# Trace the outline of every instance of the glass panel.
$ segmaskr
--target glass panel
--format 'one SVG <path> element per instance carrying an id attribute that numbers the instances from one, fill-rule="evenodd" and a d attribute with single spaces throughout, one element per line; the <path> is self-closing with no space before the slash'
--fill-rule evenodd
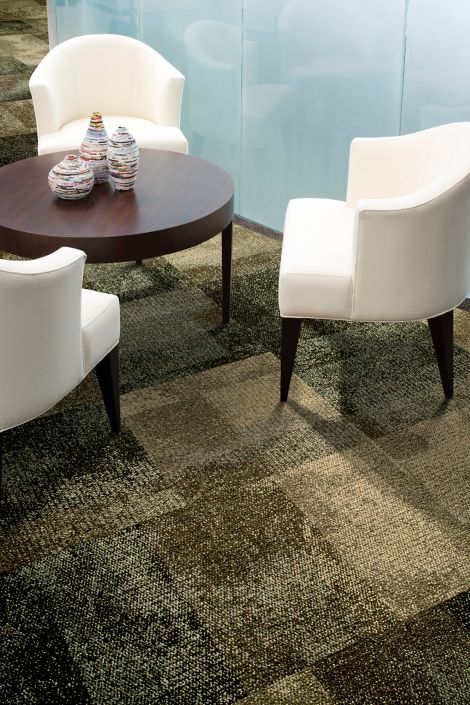
<path id="1" fill-rule="evenodd" d="M 51 47 L 70 38 L 83 34 L 83 0 L 48 0 L 48 15 L 54 7 L 55 8 L 56 24 L 56 35 L 50 38 L 50 45 Z"/>
<path id="2" fill-rule="evenodd" d="M 236 210 L 239 210 L 238 189 L 239 178 L 241 81 L 241 0 L 142 0 L 141 29 L 141 39 L 161 53 L 186 76 L 181 123 L 182 129 L 189 141 L 190 154 L 201 157 L 219 165 L 230 173 L 236 184 Z"/>
<path id="3" fill-rule="evenodd" d="M 244 44 L 243 51 L 241 213 L 254 220 L 281 229 L 288 200 L 293 197 L 312 196 L 345 198 L 349 147 L 352 137 L 399 134 L 404 46 L 405 0 L 316 0 L 244 0 Z"/>
<path id="4" fill-rule="evenodd" d="M 139 38 L 139 0 L 82 0 L 83 4 L 83 33 L 87 34 L 92 33 L 102 33 L 119 34 L 132 37 Z"/>
<path id="5" fill-rule="evenodd" d="M 47 0 L 46 4 L 47 6 L 48 35 L 49 44 L 49 48 L 52 48 L 57 45 L 58 41 L 57 32 L 57 19 L 56 4 L 55 0 Z"/>
<path id="6" fill-rule="evenodd" d="M 468 0 L 410 0 L 407 31 L 407 43 L 402 122 L 402 132 L 407 133 L 453 121 L 470 120 L 470 83 L 469 79 L 470 53 L 470 9 Z"/>

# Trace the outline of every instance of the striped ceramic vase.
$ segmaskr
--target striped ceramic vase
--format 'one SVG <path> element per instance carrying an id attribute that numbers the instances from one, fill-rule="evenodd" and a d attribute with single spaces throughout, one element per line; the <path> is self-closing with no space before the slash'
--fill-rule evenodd
<path id="1" fill-rule="evenodd" d="M 117 190 L 129 190 L 133 188 L 136 181 L 139 163 L 139 149 L 134 138 L 125 126 L 120 126 L 109 140 L 107 154 L 111 180 Z"/>
<path id="2" fill-rule="evenodd" d="M 48 182 L 51 189 L 58 197 L 67 200 L 77 200 L 86 197 L 92 189 L 94 182 L 94 177 L 92 169 L 76 155 L 70 153 L 59 163 L 54 166 L 50 171 L 48 177 Z"/>
<path id="3" fill-rule="evenodd" d="M 94 112 L 91 116 L 89 126 L 86 133 L 79 150 L 80 158 L 90 166 L 94 173 L 95 183 L 102 183 L 108 181 L 109 177 L 109 171 L 107 159 L 108 137 L 103 122 L 102 114 L 98 112 Z"/>

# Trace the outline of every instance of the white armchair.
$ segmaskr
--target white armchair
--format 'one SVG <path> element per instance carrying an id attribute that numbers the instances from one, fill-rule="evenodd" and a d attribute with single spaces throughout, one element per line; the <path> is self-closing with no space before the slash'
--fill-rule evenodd
<path id="1" fill-rule="evenodd" d="M 34 71 L 29 82 L 36 118 L 38 138 L 38 154 L 78 149 L 86 131 L 92 113 L 98 111 L 103 114 L 106 129 L 109 136 L 122 124 L 129 128 L 141 148 L 165 149 L 187 154 L 187 141 L 180 129 L 180 116 L 184 76 L 152 48 L 135 39 L 119 35 L 98 34 L 77 37 L 63 42 L 50 51 Z"/>
<path id="2" fill-rule="evenodd" d="M 318 199 L 298 199 L 290 202 L 286 213 L 279 285 L 279 302 L 282 322 L 281 377 L 281 401 L 287 398 L 302 318 L 340 319 L 354 321 L 403 321 L 427 319 L 433 340 L 445 396 L 453 397 L 453 310 L 465 298 L 470 286 L 470 123 L 463 121 L 399 137 L 352 140 L 350 156 L 347 202 Z"/>
<path id="3" fill-rule="evenodd" d="M 82 381 L 91 370 L 95 367 L 112 430 L 118 433 L 120 426 L 119 376 L 118 350 L 120 331 L 120 310 L 118 297 L 81 288 L 86 255 L 78 250 L 65 247 L 46 257 L 28 261 L 0 260 L 0 388 L 0 482 L 3 432 L 35 418 L 52 407 Z"/>

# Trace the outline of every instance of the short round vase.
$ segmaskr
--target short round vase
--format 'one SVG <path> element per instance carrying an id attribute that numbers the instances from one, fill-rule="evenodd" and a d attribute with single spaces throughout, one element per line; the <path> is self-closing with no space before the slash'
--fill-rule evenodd
<path id="1" fill-rule="evenodd" d="M 139 163 L 139 150 L 136 141 L 126 127 L 120 126 L 109 140 L 107 155 L 111 179 L 116 189 L 123 191 L 129 190 L 133 188 L 136 181 Z"/>
<path id="2" fill-rule="evenodd" d="M 102 114 L 98 112 L 94 112 L 91 116 L 88 128 L 79 150 L 79 157 L 92 168 L 94 175 L 94 184 L 103 183 L 109 180 L 109 170 L 107 158 L 108 138 L 103 122 Z"/>
<path id="3" fill-rule="evenodd" d="M 93 188 L 94 180 L 93 170 L 75 154 L 68 155 L 51 169 L 48 176 L 48 182 L 51 189 L 58 197 L 67 200 L 77 200 L 86 197 Z"/>

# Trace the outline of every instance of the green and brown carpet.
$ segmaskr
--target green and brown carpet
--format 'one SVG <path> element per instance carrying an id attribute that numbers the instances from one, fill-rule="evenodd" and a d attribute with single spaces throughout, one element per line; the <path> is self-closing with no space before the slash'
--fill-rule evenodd
<path id="1" fill-rule="evenodd" d="M 29 78 L 35 67 L 48 51 L 48 33 L 45 0 L 0 0 L 0 166 L 30 156 L 36 152 L 35 118 L 28 86 Z"/>
<path id="2" fill-rule="evenodd" d="M 235 229 L 233 320 L 225 329 L 220 326 L 220 239 L 143 265 L 87 265 L 85 286 L 119 294 L 122 307 L 122 433 L 112 437 L 93 374 L 51 413 L 6 434 L 0 558 L 0 702 L 7 704 L 186 705 L 468 705 L 470 701 L 469 589 L 470 311 L 456 311 L 456 397 L 445 404 L 427 327 L 421 323 L 385 325 L 312 322 L 303 327 L 289 404 L 279 404 L 279 324 L 276 287 L 281 243 L 239 226 Z M 28 0 L 0 4 L 2 161 L 33 155 L 36 145 L 26 79 L 45 46 L 44 5 Z"/>

